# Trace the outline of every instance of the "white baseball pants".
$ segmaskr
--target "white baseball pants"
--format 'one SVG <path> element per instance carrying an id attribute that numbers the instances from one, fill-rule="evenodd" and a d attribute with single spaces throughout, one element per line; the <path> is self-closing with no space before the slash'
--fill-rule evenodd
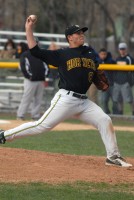
<path id="1" fill-rule="evenodd" d="M 88 99 L 80 99 L 72 96 L 73 91 L 68 94 L 68 90 L 60 89 L 55 95 L 51 102 L 51 106 L 38 121 L 25 123 L 15 128 L 5 131 L 4 135 L 7 141 L 8 140 L 12 140 L 16 138 L 33 135 L 42 133 L 50 131 L 53 128 L 58 124 L 68 118 L 73 117 L 71 116 L 76 116 L 81 120 L 88 124 L 92 125 L 98 129 L 100 133 L 102 139 L 107 153 L 107 157 L 109 157 L 115 155 L 120 155 L 117 145 L 116 137 L 110 117 L 106 114 L 105 114 L 101 108 L 94 103 Z"/>

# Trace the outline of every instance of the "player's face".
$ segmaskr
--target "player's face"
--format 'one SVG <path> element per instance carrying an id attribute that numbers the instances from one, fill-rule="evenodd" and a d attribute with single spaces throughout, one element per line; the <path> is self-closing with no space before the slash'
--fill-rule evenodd
<path id="1" fill-rule="evenodd" d="M 99 54 L 100 59 L 105 60 L 107 56 L 107 52 L 105 52 L 101 51 Z"/>
<path id="2" fill-rule="evenodd" d="M 85 37 L 83 31 L 79 31 L 69 36 L 69 43 L 71 46 L 72 47 L 78 47 L 84 44 L 84 41 Z"/>
<path id="3" fill-rule="evenodd" d="M 126 56 L 127 54 L 127 49 L 123 48 L 119 49 L 119 52 L 121 56 Z"/>

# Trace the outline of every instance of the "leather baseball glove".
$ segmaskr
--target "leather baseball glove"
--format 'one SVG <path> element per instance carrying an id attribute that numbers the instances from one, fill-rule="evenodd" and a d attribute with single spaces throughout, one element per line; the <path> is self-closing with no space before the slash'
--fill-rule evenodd
<path id="1" fill-rule="evenodd" d="M 105 75 L 104 71 L 97 70 L 94 76 L 93 81 L 93 82 L 96 86 L 98 90 L 106 91 L 109 87 L 109 83 L 107 77 Z"/>

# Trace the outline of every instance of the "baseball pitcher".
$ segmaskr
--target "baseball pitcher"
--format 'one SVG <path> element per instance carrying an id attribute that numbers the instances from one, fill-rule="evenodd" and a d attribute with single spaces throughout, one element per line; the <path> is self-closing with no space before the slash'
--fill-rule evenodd
<path id="1" fill-rule="evenodd" d="M 104 90 L 108 89 L 108 84 L 103 72 L 100 72 L 97 70 L 98 66 L 98 57 L 96 53 L 92 47 L 88 46 L 84 46 L 84 33 L 89 29 L 86 27 L 81 28 L 77 25 L 72 25 L 66 28 L 65 33 L 66 38 L 69 44 L 68 48 L 56 50 L 50 50 L 40 49 L 35 40 L 33 34 L 33 21 L 28 17 L 26 21 L 26 30 L 27 40 L 31 54 L 45 62 L 58 68 L 60 80 L 59 81 L 59 91 L 55 95 L 51 102 L 50 107 L 38 121 L 25 123 L 15 128 L 5 131 L 1 130 L 0 135 L 0 142 L 4 144 L 6 140 L 7 141 L 26 136 L 38 134 L 47 132 L 54 128 L 58 124 L 63 121 L 73 116 L 77 116 L 82 121 L 92 125 L 99 131 L 106 150 L 107 156 L 105 163 L 107 165 L 114 165 L 124 167 L 131 167 L 132 165 L 126 162 L 124 158 L 121 157 L 117 144 L 116 137 L 112 123 L 111 118 L 106 114 L 103 111 L 100 107 L 93 102 L 87 98 L 86 93 L 93 81 L 99 89 Z"/>

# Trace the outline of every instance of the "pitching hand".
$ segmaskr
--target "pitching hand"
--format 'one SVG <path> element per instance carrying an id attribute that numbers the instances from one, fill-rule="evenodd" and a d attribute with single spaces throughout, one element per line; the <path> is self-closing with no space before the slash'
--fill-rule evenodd
<path id="1" fill-rule="evenodd" d="M 25 26 L 26 30 L 27 28 L 31 28 L 32 29 L 34 24 L 35 24 L 36 21 L 31 18 L 31 16 L 29 16 L 26 20 Z"/>

